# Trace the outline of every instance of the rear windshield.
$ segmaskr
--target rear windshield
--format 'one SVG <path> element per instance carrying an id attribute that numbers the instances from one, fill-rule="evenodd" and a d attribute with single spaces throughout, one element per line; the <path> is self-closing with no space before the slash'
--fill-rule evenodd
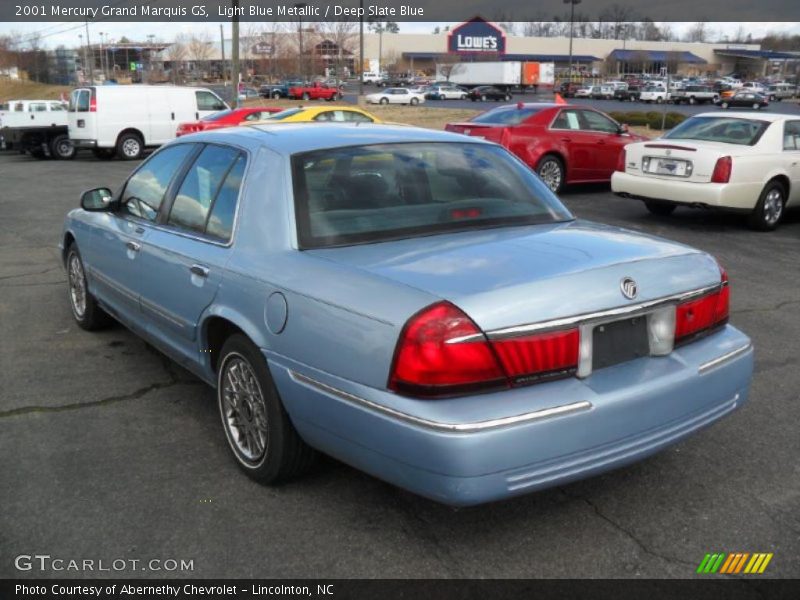
<path id="1" fill-rule="evenodd" d="M 328 149 L 296 155 L 292 158 L 294 192 L 298 239 L 302 249 L 319 248 L 415 237 L 447 232 L 570 220 L 571 214 L 531 171 L 501 147 L 479 143 L 441 143 L 383 144 Z"/>
<path id="2" fill-rule="evenodd" d="M 472 119 L 471 122 L 476 123 L 488 124 L 511 125 L 516 125 L 526 120 L 531 116 L 539 112 L 542 109 L 538 107 L 529 107 L 505 106 L 490 110 Z"/>
<path id="3" fill-rule="evenodd" d="M 770 122 L 753 119 L 732 118 L 724 117 L 698 117 L 689 118 L 666 134 L 662 139 L 676 139 L 710 141 L 752 146 L 756 144 L 770 124 Z"/>

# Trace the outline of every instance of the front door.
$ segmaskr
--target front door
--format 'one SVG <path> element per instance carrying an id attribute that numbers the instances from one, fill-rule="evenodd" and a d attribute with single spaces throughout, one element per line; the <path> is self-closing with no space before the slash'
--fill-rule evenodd
<path id="1" fill-rule="evenodd" d="M 596 149 L 596 140 L 593 135 L 583 130 L 581 126 L 580 110 L 574 109 L 562 109 L 553 122 L 550 129 L 550 133 L 556 146 L 563 148 L 566 155 L 567 182 L 576 181 L 582 181 L 594 178 L 595 166 L 594 160 Z"/>
<path id="2" fill-rule="evenodd" d="M 202 349 L 197 347 L 199 322 L 204 311 L 211 303 L 222 280 L 224 268 L 229 258 L 231 237 L 240 187 L 246 162 L 245 156 L 238 149 L 209 143 L 198 154 L 180 183 L 175 185 L 176 191 L 170 205 L 165 206 L 158 224 L 152 228 L 142 252 L 142 281 L 141 306 L 149 334 L 188 361 L 200 362 Z"/>

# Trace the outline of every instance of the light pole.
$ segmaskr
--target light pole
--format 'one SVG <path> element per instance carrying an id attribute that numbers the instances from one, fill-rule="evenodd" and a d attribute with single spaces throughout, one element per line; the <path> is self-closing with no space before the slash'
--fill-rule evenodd
<path id="1" fill-rule="evenodd" d="M 303 80 L 306 80 L 303 38 L 302 15 L 302 9 L 309 5 L 304 2 L 299 2 L 294 4 L 294 7 L 298 9 L 298 23 L 299 45 L 300 75 Z"/>
<path id="2" fill-rule="evenodd" d="M 572 81 L 572 74 L 573 46 L 574 18 L 575 5 L 580 4 L 583 0 L 563 0 L 563 4 L 570 4 L 570 19 L 569 42 L 569 81 Z"/>

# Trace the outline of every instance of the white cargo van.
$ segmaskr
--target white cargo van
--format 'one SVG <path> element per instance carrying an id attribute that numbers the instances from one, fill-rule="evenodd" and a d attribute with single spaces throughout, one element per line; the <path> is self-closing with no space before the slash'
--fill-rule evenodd
<path id="1" fill-rule="evenodd" d="M 228 105 L 209 89 L 188 87 L 137 85 L 105 85 L 76 88 L 71 94 L 69 108 L 69 136 L 76 148 L 91 148 L 97 157 L 110 158 L 115 154 L 121 158 L 130 160 L 140 158 L 145 147 L 158 146 L 175 138 L 178 124 L 185 121 L 194 121 L 218 111 L 228 109 Z"/>

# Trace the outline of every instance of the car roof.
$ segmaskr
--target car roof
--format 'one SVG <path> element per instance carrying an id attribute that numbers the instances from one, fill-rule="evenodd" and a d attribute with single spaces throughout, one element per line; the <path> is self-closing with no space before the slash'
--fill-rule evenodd
<path id="1" fill-rule="evenodd" d="M 284 155 L 348 146 L 417 142 L 454 142 L 484 144 L 490 143 L 481 139 L 443 131 L 397 125 L 362 123 L 315 123 L 285 123 L 248 125 L 215 130 L 205 133 L 193 134 L 192 139 L 196 141 L 228 141 L 251 147 L 264 146 Z"/>
<path id="2" fill-rule="evenodd" d="M 701 113 L 692 116 L 701 117 L 714 117 L 737 118 L 752 120 L 757 120 L 773 122 L 788 120 L 797 120 L 797 115 L 763 112 L 728 111 L 723 113 L 719 112 L 711 112 Z"/>

